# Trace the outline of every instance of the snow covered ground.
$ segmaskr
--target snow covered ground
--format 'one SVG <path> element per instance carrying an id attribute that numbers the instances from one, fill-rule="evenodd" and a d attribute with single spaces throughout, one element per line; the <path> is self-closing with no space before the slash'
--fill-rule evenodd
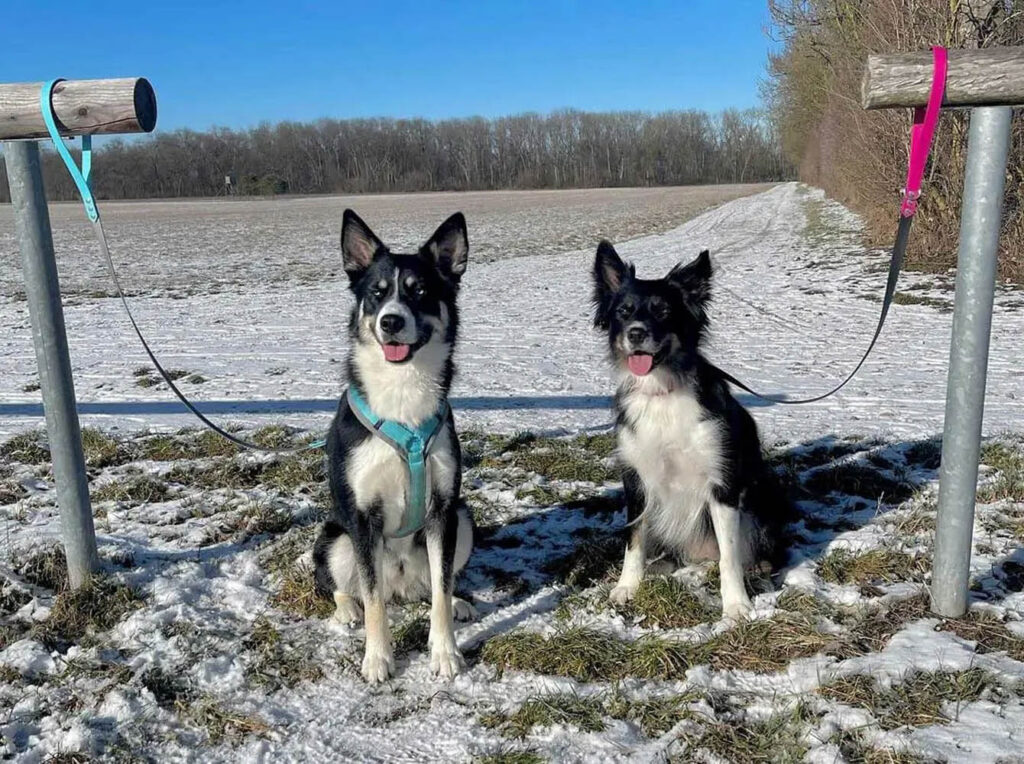
<path id="1" fill-rule="evenodd" d="M 1016 336 L 1024 329 L 1024 298 L 1008 288 L 997 297 L 986 411 L 987 444 L 975 531 L 972 614 L 945 623 L 929 615 L 921 591 L 928 579 L 952 292 L 948 277 L 908 274 L 875 356 L 843 394 L 806 408 L 751 404 L 776 464 L 798 497 L 802 519 L 792 527 L 791 566 L 772 583 L 757 581 L 756 620 L 735 627 L 718 620 L 714 569 L 690 566 L 651 581 L 631 608 L 615 609 L 604 600 L 621 552 L 615 533 L 623 522 L 608 434 L 610 383 L 588 315 L 590 248 L 560 253 L 554 244 L 537 254 L 470 264 L 462 297 L 464 327 L 454 402 L 467 453 L 466 494 L 482 532 L 460 587 L 481 613 L 456 631 L 470 669 L 448 686 L 429 678 L 423 608 L 391 608 L 399 654 L 397 678 L 382 688 L 368 688 L 357 678 L 362 632 L 323 619 L 330 609 L 309 596 L 308 550 L 325 500 L 318 458 L 242 455 L 198 433 L 166 434 L 191 423 L 148 378 L 115 301 L 74 294 L 66 309 L 84 425 L 93 426 L 86 449 L 106 583 L 88 596 L 60 595 L 59 564 L 51 550 L 60 535 L 46 453 L 32 429 L 40 425 L 25 307 L 16 297 L 0 297 L 0 510 L 3 520 L 0 650 L 0 751 L 15 760 L 306 761 L 320 760 L 659 761 L 1024 761 L 1024 447 L 1011 433 L 1024 430 Z M 856 217 L 805 186 L 787 184 L 724 204 L 676 228 L 619 244 L 643 275 L 658 275 L 709 247 L 718 271 L 711 356 L 725 368 L 766 391 L 802 395 L 826 389 L 855 363 L 873 329 L 884 279 L 885 255 L 861 250 Z M 245 287 L 134 299 L 137 315 L 170 367 L 189 372 L 185 384 L 220 420 L 237 423 L 269 442 L 317 435 L 325 427 L 340 391 L 348 297 L 340 274 L 280 276 L 290 256 L 286 241 L 267 281 L 241 279 Z"/>

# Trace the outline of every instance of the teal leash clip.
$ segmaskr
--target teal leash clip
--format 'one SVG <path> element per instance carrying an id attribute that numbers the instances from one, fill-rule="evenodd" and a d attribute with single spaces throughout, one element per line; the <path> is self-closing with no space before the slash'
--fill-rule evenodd
<path id="1" fill-rule="evenodd" d="M 58 130 L 52 104 L 52 96 L 55 86 L 64 80 L 59 78 L 44 83 L 40 95 L 41 114 L 54 146 L 67 168 L 78 190 L 87 215 L 92 223 L 99 221 L 99 212 L 90 185 L 90 178 L 92 166 L 92 135 L 82 135 L 82 163 L 81 168 L 77 165 Z"/>

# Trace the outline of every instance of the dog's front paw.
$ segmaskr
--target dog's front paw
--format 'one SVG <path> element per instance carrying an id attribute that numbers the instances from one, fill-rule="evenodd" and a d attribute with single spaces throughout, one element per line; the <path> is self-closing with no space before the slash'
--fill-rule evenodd
<path id="1" fill-rule="evenodd" d="M 475 619 L 478 615 L 476 609 L 468 602 L 458 597 L 452 596 L 452 610 L 454 619 L 458 621 L 467 621 Z"/>
<path id="2" fill-rule="evenodd" d="M 459 648 L 454 644 L 443 644 L 431 647 L 430 668 L 433 675 L 445 680 L 451 680 L 467 666 Z"/>
<path id="3" fill-rule="evenodd" d="M 394 671 L 394 661 L 392 652 L 390 648 L 384 650 L 366 650 L 362 664 L 362 675 L 368 684 L 378 684 L 387 680 Z"/>
<path id="4" fill-rule="evenodd" d="M 335 592 L 334 597 L 336 608 L 332 617 L 334 621 L 346 625 L 362 621 L 363 615 L 361 606 L 354 598 L 345 594 L 339 592 Z"/>
<path id="5" fill-rule="evenodd" d="M 753 609 L 753 604 L 748 596 L 745 593 L 742 597 L 738 597 L 727 600 L 723 600 L 723 618 L 730 621 L 738 623 L 748 619 Z"/>
<path id="6" fill-rule="evenodd" d="M 614 604 L 618 606 L 624 606 L 633 599 L 639 586 L 631 584 L 628 585 L 619 584 L 612 589 L 609 595 L 609 600 Z"/>

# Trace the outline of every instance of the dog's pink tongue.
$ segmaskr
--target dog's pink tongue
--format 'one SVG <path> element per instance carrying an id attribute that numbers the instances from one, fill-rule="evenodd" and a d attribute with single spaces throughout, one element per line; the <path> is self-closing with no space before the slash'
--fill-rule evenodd
<path id="1" fill-rule="evenodd" d="M 653 365 L 653 357 L 648 354 L 636 354 L 628 356 L 628 366 L 633 375 L 642 376 L 646 375 L 650 372 Z"/>
<path id="2" fill-rule="evenodd" d="M 405 360 L 409 354 L 411 347 L 407 344 L 384 344 L 383 350 L 386 360 L 390 362 L 399 362 Z"/>

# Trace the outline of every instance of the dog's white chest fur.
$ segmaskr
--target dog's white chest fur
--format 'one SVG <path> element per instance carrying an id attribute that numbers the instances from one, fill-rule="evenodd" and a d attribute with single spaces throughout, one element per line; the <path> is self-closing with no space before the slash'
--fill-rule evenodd
<path id="1" fill-rule="evenodd" d="M 348 482 L 355 495 L 356 507 L 369 508 L 378 504 L 384 521 L 384 534 L 391 535 L 401 527 L 409 493 L 409 477 L 404 461 L 394 449 L 379 437 L 372 436 L 353 450 L 348 465 Z M 438 434 L 426 464 L 427 513 L 432 509 L 434 491 L 438 490 L 449 496 L 453 490 L 456 467 L 448 428 L 446 427 Z"/>
<path id="2" fill-rule="evenodd" d="M 646 515 L 648 527 L 664 540 L 684 545 L 697 529 L 714 487 L 722 482 L 722 440 L 720 427 L 713 419 L 709 419 L 695 397 L 684 389 L 657 395 L 629 392 L 623 402 L 625 414 L 632 427 L 620 427 L 618 439 L 620 457 L 639 474 L 647 500 Z"/>

